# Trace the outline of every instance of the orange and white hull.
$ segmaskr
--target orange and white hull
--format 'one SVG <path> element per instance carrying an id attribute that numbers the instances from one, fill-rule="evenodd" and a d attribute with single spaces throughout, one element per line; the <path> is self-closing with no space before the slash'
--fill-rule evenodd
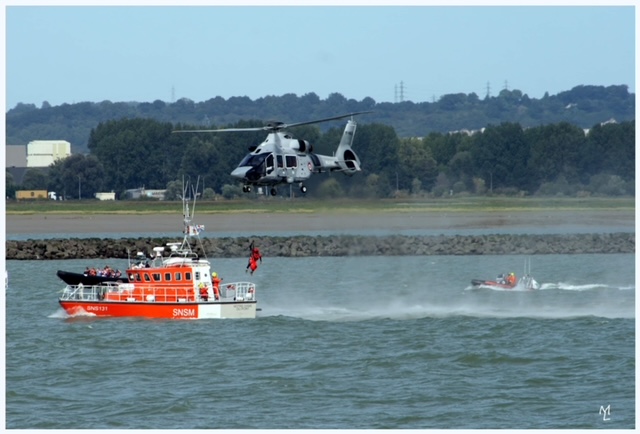
<path id="1" fill-rule="evenodd" d="M 130 283 L 108 282 L 100 285 L 87 286 L 81 285 L 67 285 L 59 298 L 60 305 L 69 315 L 78 316 L 163 318 L 170 319 L 252 318 L 256 318 L 257 304 L 255 293 L 255 285 L 249 282 L 238 282 L 222 285 L 217 297 L 209 297 L 207 293 L 200 294 L 198 290 L 178 285 L 164 287 L 138 286 Z"/>
<path id="2" fill-rule="evenodd" d="M 61 307 L 71 316 L 126 317 L 160 318 L 167 319 L 210 319 L 233 318 L 256 318 L 257 301 L 190 302 L 162 303 L 152 302 L 90 301 L 74 300 L 59 300 Z"/>

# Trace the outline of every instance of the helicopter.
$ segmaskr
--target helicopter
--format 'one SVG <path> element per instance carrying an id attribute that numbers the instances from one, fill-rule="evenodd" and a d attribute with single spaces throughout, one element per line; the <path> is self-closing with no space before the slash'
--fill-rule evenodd
<path id="1" fill-rule="evenodd" d="M 372 111 L 362 111 L 316 120 L 287 124 L 277 121 L 270 121 L 264 127 L 244 128 L 236 128 L 201 130 L 175 130 L 174 133 L 213 133 L 228 132 L 267 131 L 268 135 L 260 145 L 249 147 L 249 152 L 232 172 L 231 176 L 243 181 L 243 193 L 251 192 L 253 187 L 267 187 L 272 197 L 278 194 L 277 186 L 297 183 L 302 193 L 307 193 L 307 188 L 303 183 L 316 173 L 340 171 L 349 176 L 361 171 L 360 160 L 351 148 L 356 128 L 356 123 L 352 116 L 368 113 Z M 346 118 L 351 117 L 347 122 L 339 144 L 333 156 L 322 155 L 314 153 L 312 144 L 305 140 L 295 138 L 289 133 L 283 130 L 291 127 L 319 123 Z"/>

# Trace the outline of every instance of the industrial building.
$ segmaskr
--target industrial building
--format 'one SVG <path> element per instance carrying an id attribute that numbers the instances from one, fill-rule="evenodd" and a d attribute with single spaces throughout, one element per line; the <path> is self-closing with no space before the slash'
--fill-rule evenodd
<path id="1" fill-rule="evenodd" d="M 68 141 L 60 140 L 37 140 L 29 142 L 27 145 L 5 145 L 6 159 L 6 167 L 13 177 L 14 181 L 18 184 L 22 184 L 24 176 L 28 168 L 47 168 L 58 159 L 65 158 L 71 155 L 71 145 Z"/>
<path id="2" fill-rule="evenodd" d="M 71 155 L 71 145 L 68 141 L 60 140 L 34 140 L 27 144 L 27 168 L 38 167 L 47 167 L 54 163 L 56 160 L 65 158 Z"/>

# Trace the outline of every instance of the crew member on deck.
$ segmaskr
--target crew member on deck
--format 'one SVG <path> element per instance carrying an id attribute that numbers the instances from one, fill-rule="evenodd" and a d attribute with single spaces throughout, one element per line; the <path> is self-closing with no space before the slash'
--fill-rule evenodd
<path id="1" fill-rule="evenodd" d="M 208 291 L 204 283 L 201 282 L 199 285 L 199 294 L 201 299 L 205 301 L 208 301 Z"/>
<path id="2" fill-rule="evenodd" d="M 220 284 L 223 279 L 219 277 L 218 276 L 217 272 L 213 272 L 212 274 L 212 278 L 213 288 L 215 300 L 219 300 L 220 296 L 220 292 L 219 288 Z"/>

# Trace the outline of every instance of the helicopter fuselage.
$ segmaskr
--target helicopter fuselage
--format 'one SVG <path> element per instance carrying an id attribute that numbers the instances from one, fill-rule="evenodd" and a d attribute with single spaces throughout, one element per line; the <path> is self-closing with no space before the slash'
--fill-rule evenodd
<path id="1" fill-rule="evenodd" d="M 356 126 L 355 121 L 349 120 L 346 126 L 335 156 L 320 155 L 313 153 L 313 147 L 308 141 L 296 139 L 284 132 L 273 132 L 254 150 L 245 156 L 238 166 L 230 175 L 243 181 L 243 192 L 251 192 L 251 186 L 271 186 L 271 194 L 276 195 L 275 185 L 299 183 L 301 191 L 306 192 L 306 187 L 302 184 L 314 173 L 341 171 L 347 175 L 351 175 L 361 170 L 359 159 L 351 148 Z"/>
<path id="2" fill-rule="evenodd" d="M 230 175 L 241 180 L 247 185 L 262 186 L 274 186 L 280 184 L 300 182 L 306 181 L 313 173 L 318 171 L 313 161 L 315 159 L 318 164 L 319 160 L 315 154 L 298 154 L 292 153 L 278 154 L 269 151 L 256 154 L 252 153 L 248 154 Z"/>
<path id="3" fill-rule="evenodd" d="M 281 184 L 301 183 L 309 179 L 312 173 L 320 171 L 320 159 L 312 151 L 312 147 L 307 141 L 295 139 L 287 133 L 273 132 L 254 150 L 245 156 L 238 166 L 230 175 L 236 178 L 242 180 L 244 184 L 244 191 L 249 191 L 248 186 L 275 186 Z"/>
<path id="4" fill-rule="evenodd" d="M 179 130 L 174 132 L 181 133 L 233 132 L 266 130 L 270 131 L 266 139 L 258 146 L 250 148 L 250 153 L 246 155 L 237 167 L 232 171 L 231 176 L 242 181 L 244 192 L 250 192 L 253 186 L 269 186 L 271 195 L 277 195 L 276 185 L 298 183 L 303 194 L 307 190 L 303 183 L 314 173 L 339 171 L 349 176 L 361 171 L 360 160 L 351 147 L 353 142 L 356 126 L 353 116 L 370 112 L 357 112 L 310 121 L 294 123 L 286 125 L 281 122 L 271 122 L 261 128 L 234 128 L 211 130 Z M 283 130 L 284 128 L 330 121 L 347 117 L 352 117 L 347 123 L 339 144 L 333 156 L 314 154 L 312 145 L 308 141 L 295 138 Z"/>

